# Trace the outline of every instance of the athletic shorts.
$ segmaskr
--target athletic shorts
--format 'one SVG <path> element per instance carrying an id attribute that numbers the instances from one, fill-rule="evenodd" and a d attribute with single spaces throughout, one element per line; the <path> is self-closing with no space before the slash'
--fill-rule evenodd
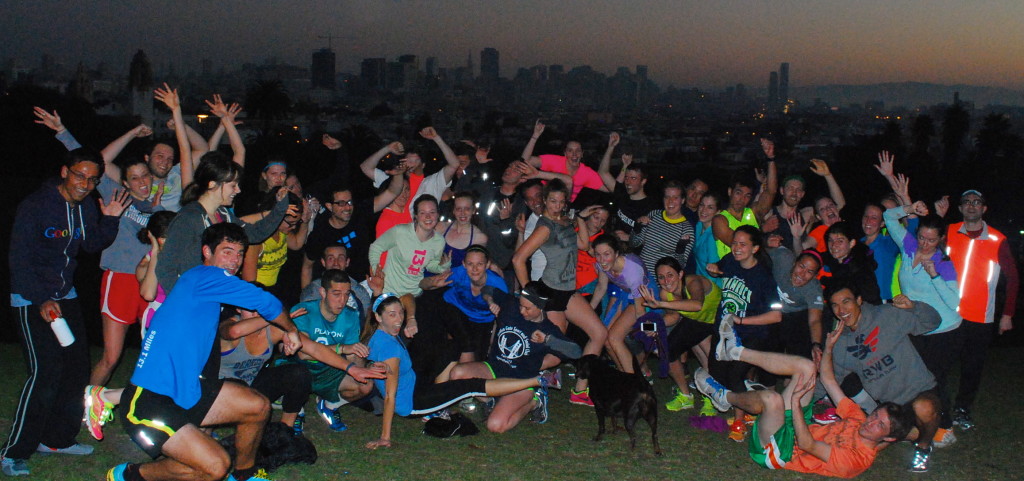
<path id="1" fill-rule="evenodd" d="M 341 401 L 339 389 L 341 383 L 347 375 L 345 371 L 327 365 L 313 366 L 307 361 L 303 361 L 309 369 L 312 378 L 311 387 L 311 391 L 321 398 L 328 402 L 333 403 Z"/>
<path id="2" fill-rule="evenodd" d="M 695 346 L 699 344 L 705 339 L 715 334 L 715 329 L 713 324 L 700 322 L 681 315 L 679 321 L 671 328 L 667 339 L 667 343 L 670 353 L 670 361 L 676 360 L 684 353 L 689 351 Z"/>
<path id="3" fill-rule="evenodd" d="M 201 379 L 200 383 L 201 387 L 201 397 L 193 407 L 186 409 L 177 405 L 172 398 L 130 384 L 124 388 L 117 413 L 121 423 L 127 433 L 139 447 L 154 459 L 162 455 L 162 446 L 179 430 L 189 423 L 199 428 L 217 398 L 223 386 L 224 380 L 211 380 Z"/>
<path id="4" fill-rule="evenodd" d="M 149 303 L 140 296 L 140 286 L 135 274 L 118 273 L 106 269 L 103 274 L 101 280 L 101 313 L 107 315 L 116 322 L 129 325 L 136 323 L 141 318 Z"/>
<path id="5" fill-rule="evenodd" d="M 782 469 L 792 458 L 795 439 L 795 431 L 793 425 L 792 410 L 787 410 L 784 414 L 784 423 L 771 437 L 766 445 L 761 446 L 760 439 L 758 433 L 759 419 L 755 421 L 753 430 L 750 434 L 748 442 L 748 449 L 750 457 L 760 466 L 770 469 Z M 813 405 L 803 406 L 804 419 L 808 424 L 812 423 Z"/>
<path id="6" fill-rule="evenodd" d="M 571 298 L 576 292 L 575 290 L 561 290 L 550 288 L 553 292 L 552 296 L 547 302 L 544 311 L 563 312 L 567 309 L 567 305 Z"/>

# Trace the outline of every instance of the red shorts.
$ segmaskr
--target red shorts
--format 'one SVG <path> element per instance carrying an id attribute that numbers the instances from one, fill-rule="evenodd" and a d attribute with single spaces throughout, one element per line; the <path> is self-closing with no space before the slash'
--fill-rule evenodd
<path id="1" fill-rule="evenodd" d="M 135 274 L 119 273 L 107 270 L 102 274 L 101 287 L 101 312 L 116 322 L 129 325 L 136 323 L 141 317 L 148 304 L 140 295 L 140 286 Z"/>

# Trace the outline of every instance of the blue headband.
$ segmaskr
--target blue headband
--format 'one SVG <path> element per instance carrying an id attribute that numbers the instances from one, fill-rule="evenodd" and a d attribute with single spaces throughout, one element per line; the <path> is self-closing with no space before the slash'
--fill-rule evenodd
<path id="1" fill-rule="evenodd" d="M 399 297 L 398 295 L 392 292 L 385 292 L 378 297 L 374 302 L 372 306 L 372 311 L 376 312 L 381 303 L 385 300 L 390 297 Z"/>
<path id="2" fill-rule="evenodd" d="M 283 167 L 287 170 L 287 165 L 285 162 L 279 161 L 270 161 L 272 162 L 268 162 L 266 166 L 264 167 L 263 172 L 266 172 L 269 168 L 270 167 L 274 165 L 279 165 Z"/>

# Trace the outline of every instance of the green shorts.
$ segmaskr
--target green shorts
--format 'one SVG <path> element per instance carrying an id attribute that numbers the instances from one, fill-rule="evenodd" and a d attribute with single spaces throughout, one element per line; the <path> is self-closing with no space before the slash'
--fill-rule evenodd
<path id="1" fill-rule="evenodd" d="M 749 436 L 748 445 L 749 454 L 755 463 L 769 469 L 782 469 L 792 458 L 795 436 L 793 424 L 792 411 L 787 409 L 784 414 L 784 423 L 771 437 L 766 445 L 762 446 L 758 435 L 759 419 L 755 421 L 752 431 Z M 806 424 L 812 423 L 813 405 L 803 406 L 803 413 Z"/>

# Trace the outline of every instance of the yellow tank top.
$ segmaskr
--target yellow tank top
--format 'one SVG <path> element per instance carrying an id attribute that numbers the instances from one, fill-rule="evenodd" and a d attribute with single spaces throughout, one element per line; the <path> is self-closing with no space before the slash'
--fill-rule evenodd
<path id="1" fill-rule="evenodd" d="M 711 324 L 715 323 L 715 318 L 718 307 L 721 301 L 721 291 L 719 287 L 712 282 L 712 291 L 705 294 L 700 311 L 676 311 L 681 315 L 699 322 Z M 668 301 L 672 301 L 676 300 L 671 292 L 665 292 Z M 686 292 L 687 298 L 691 297 L 684 284 L 684 292 Z"/>
<path id="2" fill-rule="evenodd" d="M 757 219 L 752 209 L 750 208 L 745 208 L 740 219 L 737 219 L 726 209 L 719 213 L 727 219 L 729 227 L 733 231 L 740 226 L 745 225 L 750 225 L 754 227 L 759 227 Z M 731 246 L 727 245 L 719 240 L 716 239 L 717 250 L 719 255 L 719 259 L 724 258 L 727 254 L 731 253 Z"/>
<path id="3" fill-rule="evenodd" d="M 268 287 L 276 284 L 281 269 L 287 259 L 287 234 L 283 235 L 275 234 L 262 243 L 263 249 L 258 259 L 256 280 L 261 284 Z"/>

